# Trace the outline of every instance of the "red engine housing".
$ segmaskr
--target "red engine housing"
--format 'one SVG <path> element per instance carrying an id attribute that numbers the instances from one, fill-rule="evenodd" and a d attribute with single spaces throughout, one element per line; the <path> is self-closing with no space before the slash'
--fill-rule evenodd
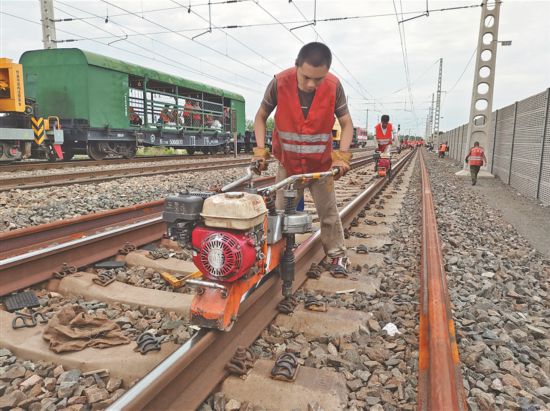
<path id="1" fill-rule="evenodd" d="M 212 280 L 226 282 L 232 282 L 238 279 L 248 272 L 256 263 L 257 254 L 252 239 L 248 237 L 246 232 L 216 229 L 205 227 L 196 227 L 192 233 L 192 245 L 198 251 L 193 257 L 193 262 L 204 275 L 206 277 Z"/>
<path id="2" fill-rule="evenodd" d="M 380 158 L 378 161 L 378 167 L 384 167 L 387 171 L 391 166 L 391 161 L 388 159 L 384 158 Z"/>

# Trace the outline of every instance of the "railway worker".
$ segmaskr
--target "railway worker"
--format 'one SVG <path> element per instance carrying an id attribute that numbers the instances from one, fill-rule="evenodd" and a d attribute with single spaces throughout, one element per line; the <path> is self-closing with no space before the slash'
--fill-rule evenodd
<path id="1" fill-rule="evenodd" d="M 272 141 L 273 153 L 278 162 L 277 181 L 281 181 L 289 175 L 327 171 L 334 167 L 338 168 L 339 172 L 335 177 L 314 181 L 308 186 L 314 201 L 321 224 L 321 240 L 326 254 L 330 261 L 330 272 L 337 277 L 344 277 L 348 275 L 348 260 L 346 253 L 342 224 L 338 213 L 334 188 L 334 180 L 345 174 L 350 168 L 349 164 L 352 155 L 349 150 L 353 134 L 353 124 L 349 112 L 343 87 L 337 77 L 329 72 L 332 59 L 331 51 L 324 43 L 312 42 L 302 47 L 295 62 L 295 66 L 275 75 L 267 87 L 262 103 L 255 117 L 254 127 L 257 147 L 254 148 L 253 162 L 259 165 L 258 173 L 267 168 L 267 159 L 271 156 L 266 148 L 266 121 L 277 105 Z M 341 138 L 339 151 L 333 151 L 331 138 L 335 115 L 341 126 Z M 283 200 L 282 193 L 277 193 L 276 205 L 278 209 L 283 209 Z M 303 188 L 299 194 L 303 195 Z"/>
<path id="2" fill-rule="evenodd" d="M 169 123 L 171 119 L 170 116 L 169 109 L 169 105 L 165 105 L 161 112 L 160 113 L 157 123 L 164 124 Z"/>
<path id="3" fill-rule="evenodd" d="M 142 119 L 135 111 L 134 107 L 129 107 L 129 113 L 128 117 L 130 121 L 130 124 L 135 125 L 141 125 L 143 124 L 143 120 Z"/>
<path id="4" fill-rule="evenodd" d="M 447 150 L 447 145 L 445 143 L 441 143 L 443 144 L 440 144 L 438 152 L 439 152 L 439 158 L 444 158 Z"/>
<path id="5" fill-rule="evenodd" d="M 393 134 L 393 125 L 389 122 L 390 118 L 389 115 L 385 114 L 381 116 L 381 122 L 375 126 L 375 135 L 378 146 L 378 152 L 383 153 L 387 150 L 389 150 L 392 144 Z"/>
<path id="6" fill-rule="evenodd" d="M 183 115 L 184 119 L 184 123 L 188 125 L 191 125 L 191 113 L 193 110 L 193 105 L 190 100 L 186 100 L 184 107 L 184 111 Z"/>
<path id="7" fill-rule="evenodd" d="M 200 127 L 201 125 L 201 115 L 200 110 L 201 112 L 201 107 L 199 103 L 197 102 L 196 101 L 193 105 L 193 115 L 192 113 L 193 125 L 195 127 Z"/>
<path id="8" fill-rule="evenodd" d="M 479 142 L 476 141 L 473 147 L 469 150 L 468 154 L 465 159 L 465 162 L 469 163 L 471 176 L 472 185 L 476 185 L 477 181 L 477 178 L 480 168 L 487 163 L 487 160 L 483 148 L 480 147 Z"/>

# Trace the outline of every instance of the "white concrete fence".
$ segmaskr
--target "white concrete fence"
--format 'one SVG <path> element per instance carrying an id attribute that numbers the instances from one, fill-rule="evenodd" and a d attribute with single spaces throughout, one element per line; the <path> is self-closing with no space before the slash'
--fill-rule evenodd
<path id="1" fill-rule="evenodd" d="M 489 171 L 505 183 L 510 185 L 526 196 L 538 200 L 545 205 L 550 205 L 550 115 L 549 111 L 550 89 L 495 111 L 492 115 L 488 147 L 485 146 Z M 464 124 L 441 135 L 439 141 L 449 143 L 449 157 L 459 162 L 464 162 L 468 124 Z"/>

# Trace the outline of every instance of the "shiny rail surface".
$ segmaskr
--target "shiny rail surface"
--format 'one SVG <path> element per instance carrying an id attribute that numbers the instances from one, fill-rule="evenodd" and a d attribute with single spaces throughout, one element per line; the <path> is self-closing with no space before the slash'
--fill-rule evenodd
<path id="1" fill-rule="evenodd" d="M 270 275 L 241 305 L 238 319 L 230 332 L 201 329 L 194 337 L 168 357 L 113 404 L 108 409 L 113 410 L 189 410 L 197 408 L 226 376 L 225 366 L 234 354 L 238 347 L 249 347 L 253 342 L 278 314 L 276 307 L 281 300 L 281 279 L 276 275 Z M 324 255 L 318 230 L 298 247 L 295 252 L 296 264 L 295 280 L 293 286 L 293 293 L 306 281 L 306 273 L 311 264 L 320 261 Z M 349 225 L 369 201 L 388 184 L 389 178 L 383 178 L 378 180 L 346 206 L 340 213 L 343 225 Z M 409 153 L 393 166 L 393 177 L 410 161 L 415 152 Z"/>
<path id="2" fill-rule="evenodd" d="M 423 151 L 419 157 L 422 177 L 422 245 L 420 283 L 420 323 L 418 399 L 417 406 L 418 411 L 437 410 L 455 411 L 467 409 L 455 331 L 451 313 L 442 253 L 428 172 L 424 162 Z"/>

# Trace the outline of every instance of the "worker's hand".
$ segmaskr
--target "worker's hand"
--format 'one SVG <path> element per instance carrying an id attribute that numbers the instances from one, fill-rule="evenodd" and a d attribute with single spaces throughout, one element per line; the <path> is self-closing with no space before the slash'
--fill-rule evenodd
<path id="1" fill-rule="evenodd" d="M 263 171 L 267 170 L 268 165 L 266 161 L 270 159 L 270 153 L 267 148 L 253 147 L 253 154 L 252 161 L 253 171 L 259 175 Z"/>
<path id="2" fill-rule="evenodd" d="M 332 168 L 336 167 L 339 169 L 339 173 L 334 176 L 335 181 L 347 173 L 350 169 L 350 161 L 352 157 L 352 153 L 347 151 L 343 152 L 344 151 L 332 151 Z"/>

